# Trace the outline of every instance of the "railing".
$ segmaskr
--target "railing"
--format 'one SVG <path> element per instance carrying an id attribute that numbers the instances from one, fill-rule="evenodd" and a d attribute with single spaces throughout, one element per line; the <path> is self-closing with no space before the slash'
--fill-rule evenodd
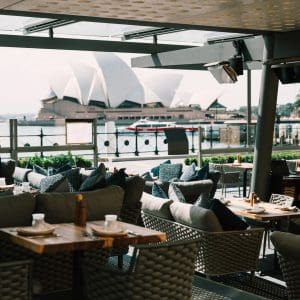
<path id="1" fill-rule="evenodd" d="M 17 126 L 17 120 L 10 120 L 8 128 L 2 130 L 7 135 L 0 133 L 0 153 L 5 154 L 14 159 L 30 156 L 37 154 L 43 157 L 48 155 L 69 152 L 89 157 L 97 163 L 98 157 L 136 157 L 155 156 L 167 154 L 168 150 L 168 142 L 164 133 L 158 130 L 151 132 L 129 131 L 125 129 L 116 128 L 112 131 L 106 132 L 104 127 L 97 126 L 95 122 L 95 131 L 97 136 L 93 138 L 94 143 L 88 144 L 67 145 L 65 142 L 65 127 L 35 127 L 33 131 L 32 127 Z M 248 127 L 244 125 L 205 124 L 194 128 L 186 134 L 189 147 L 189 155 L 196 155 L 200 148 L 203 155 L 223 153 L 252 152 L 255 135 L 255 124 Z M 274 134 L 274 150 L 299 150 L 299 146 L 300 124 L 286 125 L 286 129 L 276 123 Z M 201 136 L 201 143 L 199 139 L 199 131 Z"/>

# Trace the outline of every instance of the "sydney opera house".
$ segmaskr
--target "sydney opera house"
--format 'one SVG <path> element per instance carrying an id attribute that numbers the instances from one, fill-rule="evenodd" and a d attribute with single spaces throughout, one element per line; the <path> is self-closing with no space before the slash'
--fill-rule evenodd
<path id="1" fill-rule="evenodd" d="M 133 70 L 125 61 L 115 54 L 100 52 L 91 54 L 87 62 L 71 62 L 63 68 L 57 70 L 54 74 L 49 76 L 49 84 L 51 92 L 48 98 L 42 100 L 42 107 L 38 114 L 37 120 L 54 120 L 58 122 L 68 118 L 89 118 L 107 121 L 131 122 L 144 117 L 159 120 L 202 120 L 209 115 L 206 111 L 211 103 L 199 105 L 191 95 L 177 90 L 184 75 L 176 74 L 159 74 L 145 78 L 139 78 Z M 227 115 L 225 107 L 217 103 L 214 108 L 218 113 Z"/>

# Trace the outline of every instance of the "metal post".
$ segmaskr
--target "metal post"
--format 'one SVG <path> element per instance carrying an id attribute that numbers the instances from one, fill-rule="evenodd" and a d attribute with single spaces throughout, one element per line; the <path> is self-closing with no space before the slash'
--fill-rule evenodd
<path id="1" fill-rule="evenodd" d="M 136 127 L 135 134 L 135 156 L 138 156 L 139 155 L 138 148 L 138 131 Z"/>
<path id="2" fill-rule="evenodd" d="M 192 134 L 192 141 L 191 152 L 194 153 L 195 151 L 194 139 L 195 131 L 193 127 L 191 132 Z"/>
<path id="3" fill-rule="evenodd" d="M 154 151 L 155 155 L 158 155 L 158 131 L 156 127 L 155 134 L 155 153 Z"/>
<path id="4" fill-rule="evenodd" d="M 199 135 L 198 144 L 198 166 L 201 167 L 202 167 L 202 130 L 200 126 L 198 128 Z"/>
<path id="5" fill-rule="evenodd" d="M 264 44 L 265 42 L 262 70 L 262 77 L 259 102 L 258 116 L 256 132 L 254 159 L 253 174 L 251 184 L 251 191 L 253 191 L 262 199 L 267 200 L 269 193 L 269 176 L 271 161 L 272 148 L 273 134 L 276 111 L 276 107 L 278 87 L 278 79 L 272 70 L 270 65 L 265 62 L 273 58 L 274 36 L 269 35 L 264 37 Z"/>
<path id="6" fill-rule="evenodd" d="M 251 70 L 248 70 L 247 73 L 247 129 L 246 127 L 247 134 L 246 141 L 247 147 L 249 147 L 251 143 L 251 117 L 252 113 L 251 104 L 252 100 L 251 87 Z"/>
<path id="7" fill-rule="evenodd" d="M 97 167 L 98 163 L 98 147 L 97 130 L 97 120 L 95 119 L 93 120 L 92 129 L 92 136 L 94 149 L 93 156 L 93 161 L 94 167 Z"/>
<path id="8" fill-rule="evenodd" d="M 43 130 L 41 127 L 40 132 L 40 142 L 41 150 L 43 147 L 43 141 L 44 133 L 43 135 Z M 43 158 L 44 157 L 43 152 L 42 150 L 40 153 L 40 157 Z"/>
<path id="9" fill-rule="evenodd" d="M 13 160 L 17 161 L 18 159 L 18 153 L 17 149 L 18 145 L 18 140 L 17 119 L 11 119 L 9 120 L 10 138 L 10 151 L 11 151 L 10 155 Z"/>
<path id="10" fill-rule="evenodd" d="M 211 123 L 210 130 L 210 149 L 214 148 L 213 147 L 213 138 L 212 140 L 213 136 L 213 128 Z"/>
<path id="11" fill-rule="evenodd" d="M 118 138 L 119 132 L 118 134 L 118 129 L 116 126 L 115 136 L 116 134 L 116 149 L 115 156 L 118 157 L 119 157 L 118 142 Z"/>

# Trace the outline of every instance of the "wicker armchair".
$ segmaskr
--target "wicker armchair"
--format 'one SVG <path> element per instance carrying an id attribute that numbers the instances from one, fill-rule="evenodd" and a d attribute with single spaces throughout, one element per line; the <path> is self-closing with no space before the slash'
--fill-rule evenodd
<path id="1" fill-rule="evenodd" d="M 87 289 L 87 298 L 95 300 L 99 299 L 103 300 L 124 299 L 145 299 L 149 300 L 154 299 L 190 300 L 192 295 L 192 282 L 194 271 L 194 264 L 197 248 L 198 240 L 181 241 L 147 245 L 140 245 L 135 247 L 128 270 L 121 271 L 108 266 L 104 267 L 100 267 L 94 264 L 85 264 L 84 269 L 85 278 Z"/>
<path id="2" fill-rule="evenodd" d="M 300 244 L 300 236 L 291 233 L 281 232 L 276 231 L 271 234 L 271 240 L 274 245 L 275 249 L 279 252 L 279 261 L 283 276 L 287 286 L 288 294 L 288 299 L 293 300 L 300 299 L 300 256 L 299 252 Z"/>
<path id="3" fill-rule="evenodd" d="M 257 270 L 259 253 L 263 234 L 263 229 L 254 229 L 239 231 L 207 232 L 172 221 L 154 216 L 148 213 L 142 212 L 142 215 L 145 227 L 160 231 L 166 232 L 168 241 L 174 241 L 190 239 L 200 239 L 195 265 L 195 270 L 204 274 L 207 276 L 220 275 L 249 271 L 253 272 Z"/>
<path id="4" fill-rule="evenodd" d="M 0 299 L 3 300 L 16 300 L 14 299 L 27 300 L 32 299 L 32 286 L 31 261 L 15 261 L 13 262 L 0 263 Z"/>

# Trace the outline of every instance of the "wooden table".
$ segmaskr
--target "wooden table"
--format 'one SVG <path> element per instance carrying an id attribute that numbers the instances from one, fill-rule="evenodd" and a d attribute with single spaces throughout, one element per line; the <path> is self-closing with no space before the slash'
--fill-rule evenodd
<path id="1" fill-rule="evenodd" d="M 90 226 L 92 224 L 104 226 L 104 221 L 94 221 L 88 223 L 86 228 L 76 226 L 72 223 L 60 224 L 56 224 L 55 234 L 47 236 L 28 237 L 19 235 L 16 231 L 16 228 L 4 228 L 0 229 L 0 237 L 8 240 L 13 243 L 39 254 L 50 253 L 73 252 L 73 299 L 84 299 L 85 297 L 83 284 L 82 261 L 82 257 L 85 250 L 97 248 L 102 248 L 123 247 L 134 244 L 157 242 L 166 240 L 166 234 L 161 232 L 138 226 L 122 222 L 118 222 L 121 227 L 125 230 L 128 230 L 132 233 L 118 237 L 101 237 L 93 235 Z"/>
<path id="2" fill-rule="evenodd" d="M 228 198 L 229 202 L 228 208 L 237 215 L 251 219 L 259 221 L 279 221 L 283 219 L 296 218 L 300 218 L 300 210 L 296 211 L 283 211 L 278 209 L 278 205 L 271 203 L 262 201 L 256 204 L 259 207 L 263 207 L 266 212 L 257 214 L 248 212 L 247 209 L 251 208 L 250 203 L 245 201 L 248 198 Z"/>
<path id="3" fill-rule="evenodd" d="M 241 170 L 243 173 L 243 197 L 246 197 L 247 181 L 247 175 L 248 171 L 253 169 L 253 163 L 246 163 L 244 162 L 239 164 L 233 163 L 227 163 L 222 165 L 225 167 L 235 168 Z"/>

